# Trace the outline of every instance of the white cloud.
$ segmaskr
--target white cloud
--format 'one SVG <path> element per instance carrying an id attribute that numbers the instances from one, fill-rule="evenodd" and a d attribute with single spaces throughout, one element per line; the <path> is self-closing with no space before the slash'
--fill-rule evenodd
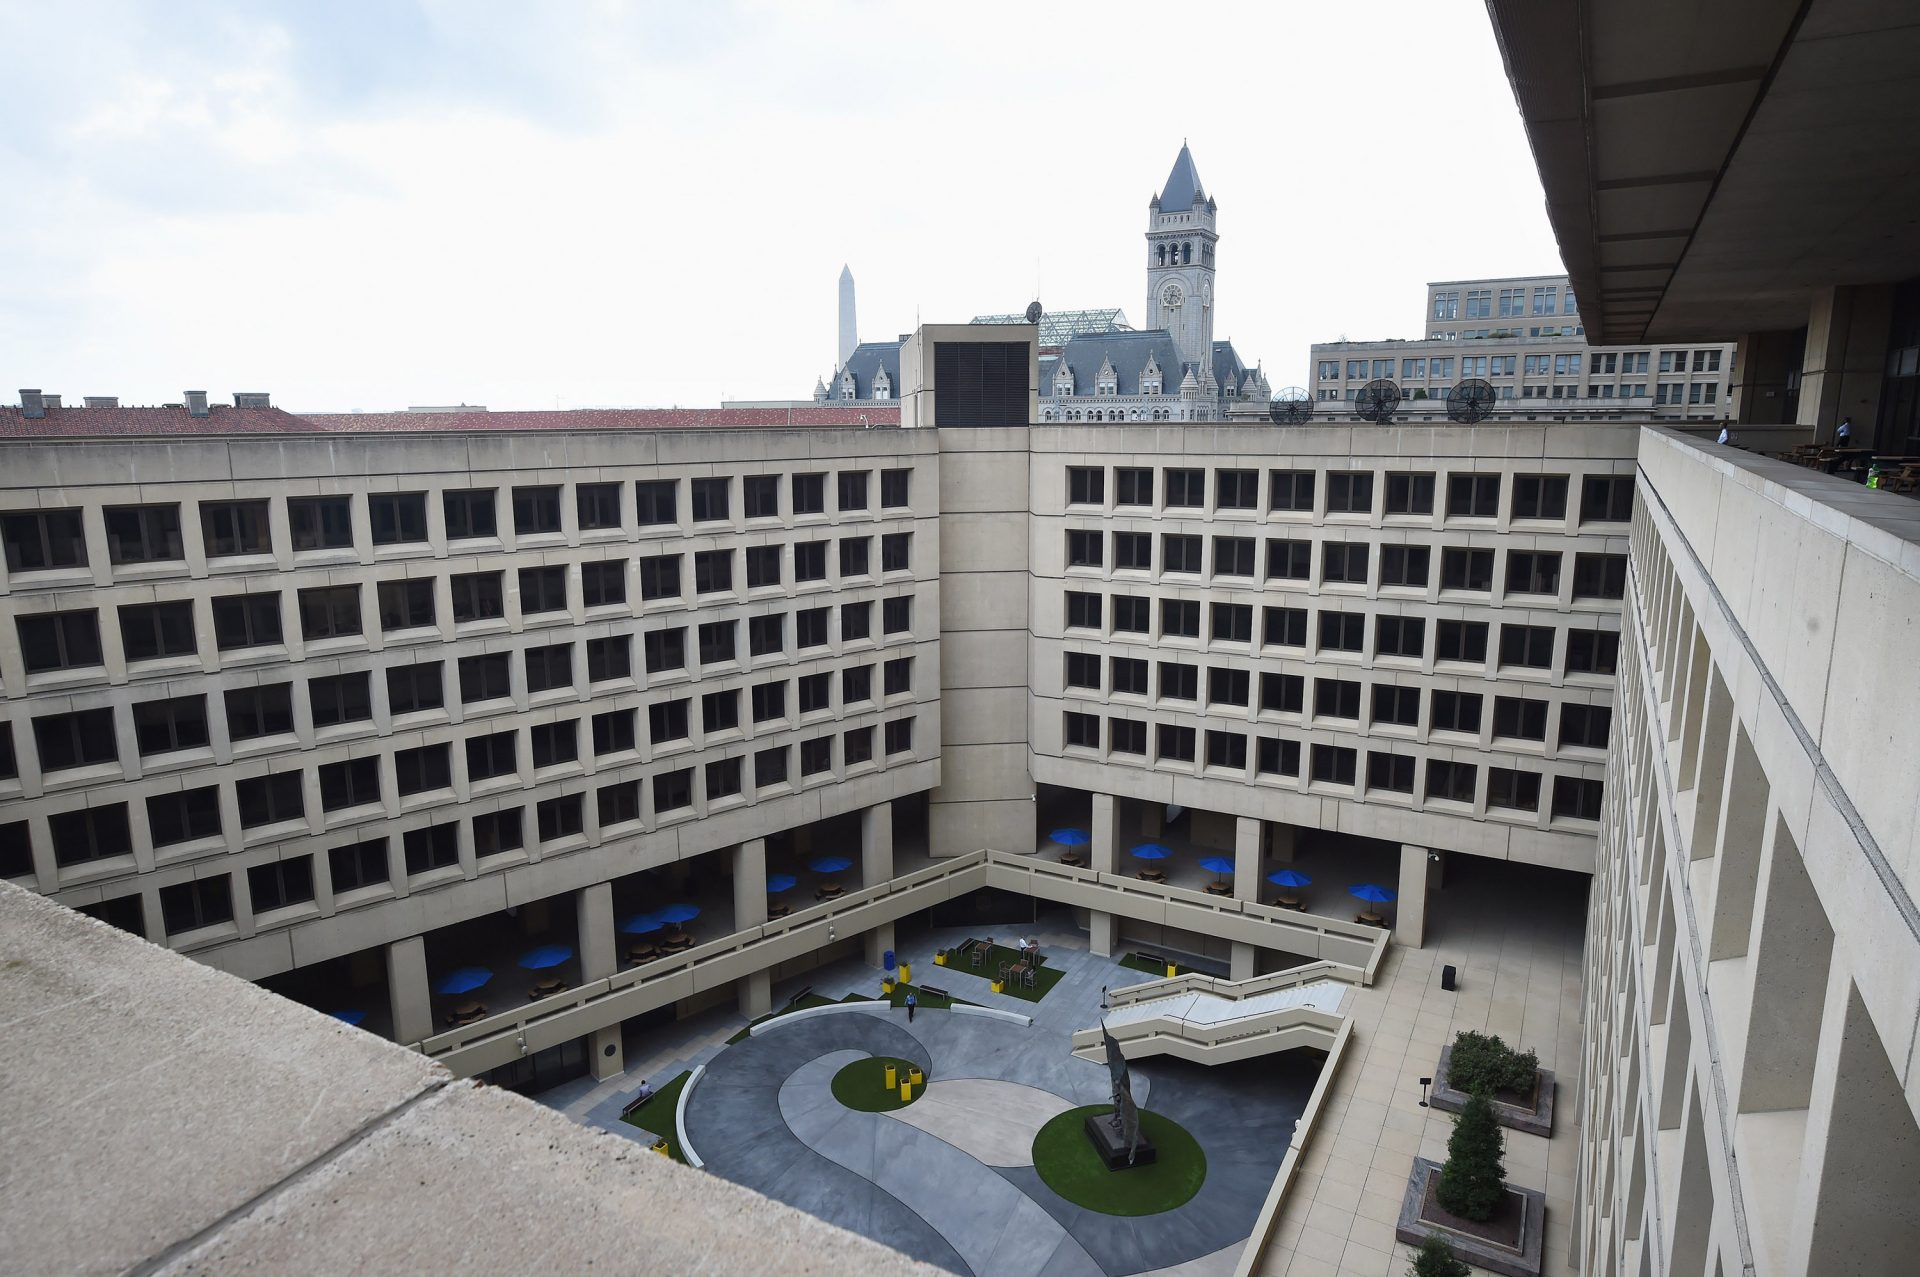
<path id="1" fill-rule="evenodd" d="M 0 159 L 31 178 L 0 213 L 0 269 L 20 285 L 0 301 L 0 378 L 61 391 L 160 402 L 186 387 L 271 390 L 290 407 L 350 408 L 460 399 L 502 406 L 682 403 L 804 395 L 833 361 L 835 279 L 844 260 L 858 277 L 863 336 L 1024 306 L 1037 289 L 1049 307 L 1118 305 L 1142 321 L 1145 205 L 1186 136 L 1221 214 L 1219 333 L 1265 364 L 1275 385 L 1304 381 L 1310 341 L 1415 334 L 1425 279 L 1557 269 L 1536 179 L 1484 13 L 1467 6 L 892 5 L 847 2 L 815 5 L 324 6 L 61 9 L 0 17 L 36 49 L 85 50 L 85 74 L 32 73 L 31 111 L 0 125 Z"/>

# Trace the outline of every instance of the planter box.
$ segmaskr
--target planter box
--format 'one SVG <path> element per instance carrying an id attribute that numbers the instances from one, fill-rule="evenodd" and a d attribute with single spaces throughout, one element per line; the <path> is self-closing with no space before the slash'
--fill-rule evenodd
<path id="1" fill-rule="evenodd" d="M 1551 1138 L 1554 1108 L 1555 1076 L 1552 1070 L 1537 1069 L 1534 1101 L 1531 1109 L 1496 1097 L 1491 1104 L 1497 1123 L 1504 1127 L 1547 1138 Z M 1431 1101 L 1432 1108 L 1454 1113 L 1461 1112 L 1469 1095 L 1449 1085 L 1452 1045 L 1443 1048 L 1435 1070 Z"/>
<path id="2" fill-rule="evenodd" d="M 1449 1221 L 1438 1205 L 1430 1200 L 1430 1183 L 1440 1174 L 1441 1162 L 1415 1157 L 1395 1232 L 1396 1240 L 1416 1247 L 1430 1235 L 1445 1239 L 1458 1257 L 1473 1265 L 1509 1277 L 1541 1277 L 1543 1252 L 1545 1195 L 1539 1191 L 1507 1186 L 1519 1219 L 1517 1233 L 1505 1240 L 1480 1235 L 1481 1227 L 1462 1221 Z"/>

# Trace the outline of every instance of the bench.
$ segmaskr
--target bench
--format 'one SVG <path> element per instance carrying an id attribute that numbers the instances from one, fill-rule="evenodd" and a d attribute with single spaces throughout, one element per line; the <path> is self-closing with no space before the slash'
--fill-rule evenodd
<path id="1" fill-rule="evenodd" d="M 918 987 L 920 992 L 931 997 L 937 997 L 951 1004 L 954 998 L 946 989 L 936 986 L 923 984 Z"/>
<path id="2" fill-rule="evenodd" d="M 790 1010 L 813 994 L 813 986 L 806 986 L 794 994 L 788 999 L 786 1007 Z"/>

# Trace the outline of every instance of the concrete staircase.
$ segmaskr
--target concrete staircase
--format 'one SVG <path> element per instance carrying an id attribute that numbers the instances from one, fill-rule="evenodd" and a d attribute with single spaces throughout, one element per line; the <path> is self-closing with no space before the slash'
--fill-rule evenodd
<path id="1" fill-rule="evenodd" d="M 1104 1024 L 1129 1060 L 1167 1054 L 1201 1064 L 1226 1063 L 1301 1047 L 1329 1050 L 1343 1022 L 1341 1011 L 1355 978 L 1352 969 L 1336 963 L 1318 963 L 1244 981 L 1228 981 L 1200 974 L 1146 982 L 1112 992 Z M 1099 1026 L 1074 1033 L 1074 1055 L 1097 1062 L 1105 1057 Z"/>

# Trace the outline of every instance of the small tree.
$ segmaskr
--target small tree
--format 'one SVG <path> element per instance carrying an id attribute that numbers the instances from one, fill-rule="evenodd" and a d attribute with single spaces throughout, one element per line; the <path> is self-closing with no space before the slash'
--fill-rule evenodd
<path id="1" fill-rule="evenodd" d="M 1486 1221 L 1496 1212 L 1505 1190 L 1502 1137 L 1486 1093 L 1477 1091 L 1469 1098 L 1455 1122 L 1448 1146 L 1448 1158 L 1440 1173 L 1436 1194 L 1440 1205 L 1455 1216 L 1474 1221 Z"/>
<path id="2" fill-rule="evenodd" d="M 1408 1277 L 1471 1277 L 1471 1269 L 1467 1262 L 1455 1256 L 1450 1245 L 1443 1239 L 1437 1236 L 1428 1236 L 1420 1245 L 1408 1272 Z"/>

